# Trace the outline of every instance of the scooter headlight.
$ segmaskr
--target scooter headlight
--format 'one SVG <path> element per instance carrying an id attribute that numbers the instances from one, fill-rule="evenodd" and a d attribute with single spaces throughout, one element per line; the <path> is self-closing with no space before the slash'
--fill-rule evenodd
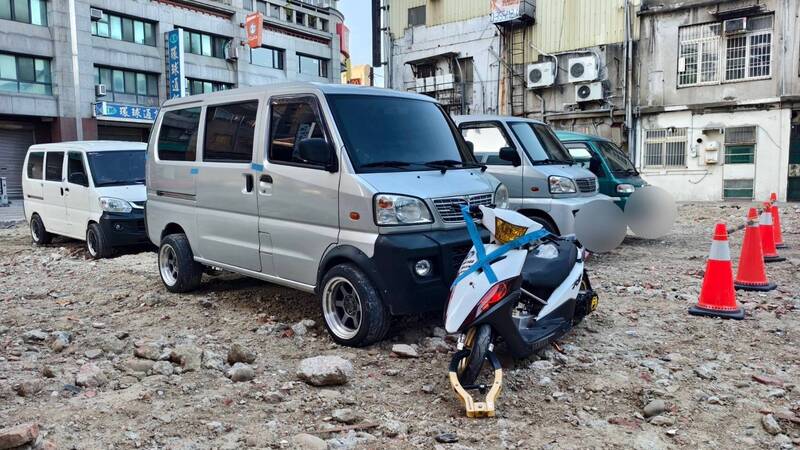
<path id="1" fill-rule="evenodd" d="M 513 240 L 523 236 L 528 231 L 527 227 L 512 224 L 503 220 L 496 216 L 495 221 L 495 239 L 500 244 L 504 244 L 513 241 Z"/>

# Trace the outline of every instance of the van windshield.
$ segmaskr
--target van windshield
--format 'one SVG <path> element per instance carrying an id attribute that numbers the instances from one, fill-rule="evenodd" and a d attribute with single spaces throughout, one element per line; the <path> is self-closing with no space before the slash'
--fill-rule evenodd
<path id="1" fill-rule="evenodd" d="M 398 97 L 366 95 L 335 95 L 326 95 L 337 126 L 356 172 L 381 172 L 419 170 L 446 170 L 479 167 L 444 111 L 435 103 L 423 100 Z"/>
<path id="2" fill-rule="evenodd" d="M 146 151 L 142 150 L 132 150 L 128 151 L 120 151 L 88 152 L 87 155 L 90 168 L 95 187 L 100 187 L 143 184 L 145 183 L 145 163 Z"/>
<path id="3" fill-rule="evenodd" d="M 533 164 L 573 164 L 574 162 L 569 153 L 563 146 L 549 127 L 543 124 L 527 122 L 515 122 L 509 124 L 515 135 L 527 152 Z"/>
<path id="4" fill-rule="evenodd" d="M 619 173 L 625 173 L 638 174 L 638 173 L 633 165 L 626 155 L 615 145 L 612 143 L 603 141 L 601 142 L 596 142 L 597 146 L 604 157 L 612 172 Z"/>

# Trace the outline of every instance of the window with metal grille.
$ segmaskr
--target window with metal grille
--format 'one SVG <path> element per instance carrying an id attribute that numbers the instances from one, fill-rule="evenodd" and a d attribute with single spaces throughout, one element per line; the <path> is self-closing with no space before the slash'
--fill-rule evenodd
<path id="1" fill-rule="evenodd" d="M 679 86 L 686 86 L 719 82 L 719 68 L 720 38 L 722 27 L 720 23 L 714 23 L 682 27 L 679 31 L 680 44 L 679 48 L 678 81 Z"/>
<path id="2" fill-rule="evenodd" d="M 669 167 L 673 168 L 686 166 L 687 137 L 687 129 L 683 128 L 669 128 L 667 129 L 654 129 L 645 131 L 644 154 L 644 166 L 647 168 L 665 168 Z"/>
<path id="3" fill-rule="evenodd" d="M 754 163 L 754 157 L 756 146 L 756 127 L 736 127 L 725 129 L 725 164 L 750 164 Z"/>
<path id="4" fill-rule="evenodd" d="M 410 8 L 408 10 L 408 26 L 411 27 L 425 25 L 426 21 L 426 5 Z"/>
<path id="5" fill-rule="evenodd" d="M 767 15 L 748 18 L 746 33 L 730 36 L 726 40 L 726 52 L 725 81 L 735 81 L 758 78 L 768 78 L 771 74 L 771 59 L 773 16 Z"/>
<path id="6" fill-rule="evenodd" d="M 724 180 L 723 193 L 723 199 L 753 199 L 753 179 L 731 179 L 729 180 Z"/>

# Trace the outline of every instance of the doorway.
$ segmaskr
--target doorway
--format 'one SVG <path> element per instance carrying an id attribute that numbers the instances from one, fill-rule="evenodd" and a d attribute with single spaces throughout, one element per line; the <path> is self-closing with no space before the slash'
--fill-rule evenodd
<path id="1" fill-rule="evenodd" d="M 790 137 L 789 154 L 788 180 L 787 185 L 787 201 L 800 201 L 800 111 L 794 111 Z"/>

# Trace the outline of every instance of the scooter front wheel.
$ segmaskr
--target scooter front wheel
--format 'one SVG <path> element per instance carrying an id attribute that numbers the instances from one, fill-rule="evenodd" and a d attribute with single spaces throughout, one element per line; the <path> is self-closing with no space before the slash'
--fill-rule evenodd
<path id="1" fill-rule="evenodd" d="M 487 324 L 471 328 L 467 331 L 464 348 L 470 351 L 469 355 L 460 362 L 458 375 L 459 381 L 462 385 L 473 385 L 477 380 L 483 366 L 492 341 L 492 328 Z"/>

